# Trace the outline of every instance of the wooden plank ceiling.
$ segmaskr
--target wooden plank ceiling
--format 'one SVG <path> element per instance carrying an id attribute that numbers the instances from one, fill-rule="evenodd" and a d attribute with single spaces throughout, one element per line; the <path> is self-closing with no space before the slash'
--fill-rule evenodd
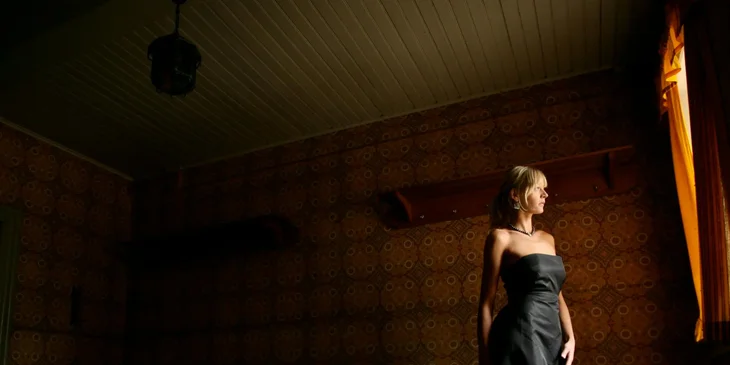
<path id="1" fill-rule="evenodd" d="M 21 62 L 35 65 L 24 75 L 1 86 L 0 117 L 135 177 L 154 175 L 163 170 L 189 166 L 417 110 L 580 73 L 616 66 L 626 61 L 628 41 L 651 9 L 651 0 L 221 0 L 191 0 L 181 8 L 181 33 L 200 48 L 203 58 L 196 91 L 181 99 L 157 94 L 149 81 L 148 44 L 157 37 L 173 31 L 174 6 L 170 3 L 159 16 L 140 17 L 144 21 L 126 22 L 97 18 L 114 14 L 96 13 L 97 24 L 115 24 L 114 36 L 97 36 L 80 47 L 67 47 L 63 56 L 48 55 Z M 84 29 L 86 33 L 100 33 L 105 29 Z M 40 49 L 45 41 L 40 38 L 33 46 Z M 4 68 L 3 73 L 15 73 L 13 69 Z"/>

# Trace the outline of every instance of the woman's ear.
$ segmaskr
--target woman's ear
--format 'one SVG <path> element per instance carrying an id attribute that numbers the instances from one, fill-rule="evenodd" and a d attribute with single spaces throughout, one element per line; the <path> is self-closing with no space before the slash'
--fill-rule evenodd
<path id="1" fill-rule="evenodd" d="M 512 188 L 510 191 L 509 195 L 511 200 L 511 203 L 514 203 L 515 201 L 519 201 L 519 196 L 518 198 L 517 192 L 515 188 Z"/>

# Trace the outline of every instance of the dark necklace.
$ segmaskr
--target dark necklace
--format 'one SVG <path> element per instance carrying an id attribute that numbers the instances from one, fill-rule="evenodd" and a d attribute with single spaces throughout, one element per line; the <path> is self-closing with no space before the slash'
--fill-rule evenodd
<path id="1" fill-rule="evenodd" d="M 531 237 L 535 232 L 535 228 L 533 224 L 532 230 L 533 231 L 529 233 L 519 228 L 518 228 L 511 224 L 508 224 L 511 229 L 524 234 Z"/>

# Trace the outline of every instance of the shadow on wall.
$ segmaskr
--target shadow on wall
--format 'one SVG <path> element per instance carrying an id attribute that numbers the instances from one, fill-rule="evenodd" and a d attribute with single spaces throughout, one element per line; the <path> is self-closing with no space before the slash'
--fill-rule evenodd
<path id="1" fill-rule="evenodd" d="M 153 237 L 137 241 L 118 243 L 117 252 L 130 268 L 146 269 L 164 267 L 170 265 L 186 265 L 205 260 L 218 260 L 228 257 L 234 257 L 252 255 L 263 252 L 289 249 L 299 241 L 299 229 L 286 217 L 271 214 L 238 221 L 221 223 L 206 227 L 163 236 Z"/>

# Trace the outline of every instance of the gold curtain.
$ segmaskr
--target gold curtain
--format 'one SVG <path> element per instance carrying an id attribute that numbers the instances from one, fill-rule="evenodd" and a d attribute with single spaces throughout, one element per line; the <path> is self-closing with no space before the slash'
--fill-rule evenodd
<path id="1" fill-rule="evenodd" d="M 663 62 L 657 85 L 661 98 L 661 111 L 667 115 L 669 121 L 675 177 L 691 267 L 700 313 L 695 332 L 696 341 L 730 342 L 730 213 L 727 199 L 730 195 L 730 123 L 722 97 L 729 99 L 729 95 L 723 95 L 719 78 L 727 65 L 715 57 L 726 49 L 725 32 L 720 31 L 730 14 L 729 2 L 719 0 L 669 0 L 667 7 L 667 27 L 662 50 Z"/>
<path id="2" fill-rule="evenodd" d="M 692 133 L 696 180 L 697 208 L 700 238 L 702 289 L 705 339 L 715 342 L 725 342 L 730 340 L 730 279 L 728 271 L 728 215 L 727 199 L 729 184 L 723 182 L 730 181 L 730 144 L 728 144 L 727 125 L 718 74 L 719 67 L 729 67 L 716 61 L 713 40 L 718 40 L 726 48 L 726 34 L 718 34 L 711 29 L 721 26 L 720 22 L 725 22 L 728 15 L 727 4 L 717 1 L 697 1 L 686 14 L 684 33 L 686 44 L 685 52 L 690 109 L 690 122 Z M 717 14 L 718 8 L 721 12 L 724 6 L 725 14 Z"/>
<path id="3" fill-rule="evenodd" d="M 690 266 L 699 309 L 699 317 L 696 323 L 695 332 L 695 341 L 701 341 L 704 337 L 704 327 L 703 304 L 700 243 L 695 184 L 695 173 L 693 157 L 691 129 L 689 125 L 687 105 L 682 105 L 682 99 L 677 82 L 679 77 L 684 79 L 682 59 L 682 53 L 684 44 L 683 33 L 680 27 L 680 17 L 678 8 L 674 5 L 667 8 L 667 25 L 662 71 L 659 84 L 661 89 L 662 111 L 667 113 L 669 124 L 675 179 L 679 200 L 681 214 L 689 256 Z"/>

